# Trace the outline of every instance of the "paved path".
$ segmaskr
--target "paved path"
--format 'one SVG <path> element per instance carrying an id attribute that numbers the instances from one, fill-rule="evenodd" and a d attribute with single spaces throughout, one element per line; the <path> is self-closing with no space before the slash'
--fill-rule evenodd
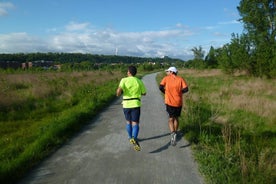
<path id="1" fill-rule="evenodd" d="M 200 184 L 204 182 L 197 170 L 197 166 L 193 159 L 189 145 L 183 138 L 179 139 L 175 147 L 171 146 L 169 141 L 170 137 L 167 122 L 167 116 L 163 102 L 163 98 L 160 93 L 155 80 L 156 74 L 151 74 L 144 77 L 143 80 L 147 89 L 147 94 L 142 100 L 142 106 L 139 138 L 142 151 L 138 152 L 134 151 L 128 140 L 127 134 L 125 130 L 125 122 L 122 110 L 121 99 L 118 99 L 101 113 L 78 135 L 44 161 L 20 182 L 20 184 L 105 184 L 134 184 L 138 183 L 143 184 Z"/>

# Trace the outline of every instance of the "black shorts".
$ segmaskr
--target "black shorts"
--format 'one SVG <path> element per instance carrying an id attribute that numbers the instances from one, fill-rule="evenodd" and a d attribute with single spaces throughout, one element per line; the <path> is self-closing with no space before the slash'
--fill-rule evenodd
<path id="1" fill-rule="evenodd" d="M 166 110 L 168 113 L 170 118 L 173 117 L 179 117 L 181 114 L 182 106 L 178 107 L 174 107 L 166 104 Z"/>
<path id="2" fill-rule="evenodd" d="M 125 114 L 125 119 L 128 121 L 139 123 L 140 115 L 140 107 L 135 107 L 137 108 L 123 108 L 124 116 Z"/>

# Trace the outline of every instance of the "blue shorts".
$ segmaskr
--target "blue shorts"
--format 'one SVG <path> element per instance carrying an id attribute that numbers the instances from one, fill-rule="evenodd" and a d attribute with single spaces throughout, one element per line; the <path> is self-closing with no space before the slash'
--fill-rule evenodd
<path id="1" fill-rule="evenodd" d="M 131 122 L 135 122 L 139 123 L 140 115 L 140 107 L 135 107 L 137 108 L 123 108 L 123 110 L 125 117 L 126 120 Z"/>

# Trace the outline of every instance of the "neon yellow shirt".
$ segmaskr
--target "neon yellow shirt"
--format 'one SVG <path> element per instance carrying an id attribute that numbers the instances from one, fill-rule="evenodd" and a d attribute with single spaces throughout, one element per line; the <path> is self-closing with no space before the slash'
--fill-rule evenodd
<path id="1" fill-rule="evenodd" d="M 141 105 L 141 95 L 146 93 L 146 89 L 143 82 L 139 79 L 135 77 L 131 76 L 129 77 L 122 78 L 119 84 L 119 86 L 123 91 L 123 108 L 129 108 L 140 107 Z"/>

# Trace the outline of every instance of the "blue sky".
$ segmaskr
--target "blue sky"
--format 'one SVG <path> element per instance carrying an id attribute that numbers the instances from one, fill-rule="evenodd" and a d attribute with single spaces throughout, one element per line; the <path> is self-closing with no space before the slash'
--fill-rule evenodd
<path id="1" fill-rule="evenodd" d="M 240 17 L 236 7 L 239 5 L 240 0 L 137 0 L 49 0 L 45 1 L 31 0 L 0 0 L 0 53 L 58 52 L 71 52 L 110 55 L 114 55 L 146 57 L 159 57 L 168 56 L 174 58 L 179 58 L 185 60 L 193 58 L 192 48 L 201 46 L 207 53 L 211 46 L 218 48 L 225 44 L 230 42 L 232 33 L 241 34 L 243 30 L 243 25 L 237 21 Z"/>

